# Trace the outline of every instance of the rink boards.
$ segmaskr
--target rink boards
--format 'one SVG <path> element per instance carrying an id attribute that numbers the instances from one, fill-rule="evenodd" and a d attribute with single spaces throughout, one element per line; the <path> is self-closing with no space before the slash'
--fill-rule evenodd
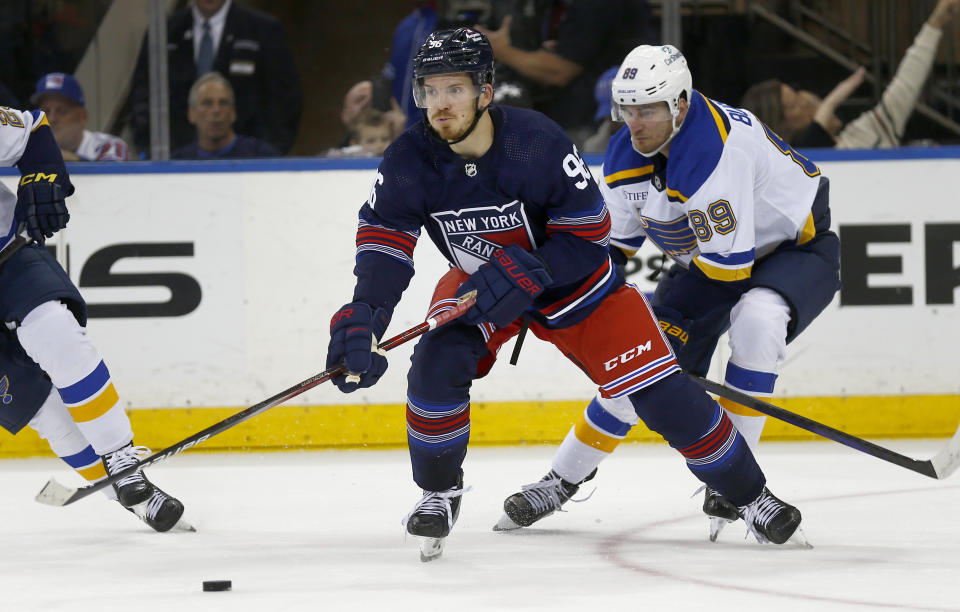
<path id="1" fill-rule="evenodd" d="M 330 314 L 351 298 L 356 212 L 369 193 L 376 174 L 376 161 L 286 159 L 269 161 L 71 165 L 77 196 L 71 199 L 71 222 L 66 234 L 65 265 L 91 306 L 90 333 L 105 357 L 142 443 L 160 449 L 323 370 Z M 960 168 L 960 148 L 871 152 L 819 152 L 812 156 L 831 180 L 833 226 L 842 239 L 844 288 L 828 309 L 790 348 L 777 389 L 777 404 L 861 436 L 948 436 L 960 420 L 960 381 L 955 348 L 960 338 L 960 202 L 954 187 Z M 343 396 L 327 383 L 205 443 L 204 448 L 404 445 L 404 392 L 412 342 L 391 352 L 391 368 L 375 388 Z M 489 377 L 473 386 L 473 442 L 505 444 L 560 440 L 595 389 L 592 383 L 550 346 L 530 338 L 516 367 L 501 362 Z M 432 287 L 447 266 L 425 236 L 415 254 L 417 272 L 387 332 L 397 333 L 422 321 Z M 30 455 L 46 447 L 30 433 L 13 437 L 0 432 L 0 455 Z M 629 279 L 649 291 L 658 252 L 645 249 Z M 770 423 L 765 435 L 779 439 L 809 439 L 810 435 L 785 425 Z M 637 427 L 630 439 L 654 439 L 649 432 Z M 710 378 L 722 379 L 722 368 L 715 364 Z M 16 178 L 9 174 L 1 179 L 11 186 Z"/>

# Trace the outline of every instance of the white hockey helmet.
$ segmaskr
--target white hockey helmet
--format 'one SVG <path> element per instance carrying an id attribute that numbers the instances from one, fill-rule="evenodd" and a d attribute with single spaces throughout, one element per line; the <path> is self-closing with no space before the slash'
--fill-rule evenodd
<path id="1" fill-rule="evenodd" d="M 667 102 L 672 116 L 676 117 L 679 112 L 679 100 L 681 95 L 690 103 L 692 87 L 692 77 L 685 58 L 673 45 L 650 46 L 642 45 L 633 49 L 625 58 L 618 73 L 612 81 L 611 116 L 614 120 L 622 121 L 621 105 L 642 105 L 663 101 Z"/>
<path id="2" fill-rule="evenodd" d="M 679 101 L 681 97 L 691 103 L 692 87 L 692 77 L 685 58 L 673 45 L 652 46 L 642 45 L 633 49 L 625 58 L 618 73 L 611 84 L 611 116 L 614 121 L 625 121 L 622 106 L 643 105 L 666 101 L 670 113 L 661 120 L 671 120 L 673 129 L 667 140 L 653 151 L 637 151 L 643 155 L 650 157 L 657 153 L 672 140 L 680 128 L 677 122 L 679 111 Z"/>

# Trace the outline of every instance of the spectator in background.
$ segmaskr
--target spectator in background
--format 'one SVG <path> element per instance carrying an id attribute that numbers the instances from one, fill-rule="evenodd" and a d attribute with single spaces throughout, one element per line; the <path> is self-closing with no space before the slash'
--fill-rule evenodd
<path id="1" fill-rule="evenodd" d="M 332 149 L 326 153 L 328 157 L 380 157 L 398 133 L 389 117 L 384 113 L 372 108 L 365 108 L 354 118 L 349 127 L 349 142 L 347 146 L 337 149 Z"/>
<path id="2" fill-rule="evenodd" d="M 167 23 L 170 126 L 170 147 L 174 149 L 185 146 L 192 140 L 194 132 L 187 118 L 188 90 L 197 79 L 214 69 L 227 77 L 235 93 L 236 127 L 241 133 L 267 141 L 283 154 L 289 151 L 296 137 L 301 113 L 301 92 L 298 74 L 280 22 L 269 15 L 241 6 L 230 0 L 194 0 L 191 6 L 171 15 Z M 149 150 L 150 133 L 148 57 L 145 38 L 134 77 L 131 95 L 134 144 L 141 152 Z"/>
<path id="3" fill-rule="evenodd" d="M 30 99 L 31 103 L 45 113 L 63 157 L 66 161 L 124 161 L 129 159 L 127 144 L 121 138 L 106 133 L 89 131 L 85 129 L 89 118 L 82 89 L 76 78 L 71 75 L 63 73 L 50 73 L 40 78 Z"/>
<path id="4" fill-rule="evenodd" d="M 235 105 L 234 93 L 229 81 L 219 73 L 214 71 L 201 76 L 190 89 L 188 96 L 189 105 L 188 120 L 196 129 L 196 140 L 192 143 L 173 151 L 171 155 L 171 159 L 226 159 L 268 157 L 274 157 L 279 155 L 278 151 L 270 144 L 257 138 L 238 134 L 233 130 L 237 115 Z"/>
<path id="5" fill-rule="evenodd" d="M 841 82 L 823 99 L 808 91 L 798 91 L 776 79 L 761 82 L 748 89 L 742 101 L 742 106 L 751 111 L 787 142 L 798 148 L 833 147 L 842 149 L 865 148 L 888 148 L 900 145 L 906 123 L 914 109 L 921 90 L 932 68 L 944 26 L 960 12 L 960 0 L 939 0 L 930 16 L 906 52 L 893 78 L 884 91 L 879 104 L 845 126 L 835 113 L 837 107 L 851 95 L 863 82 L 866 71 L 862 67 Z"/>
<path id="6" fill-rule="evenodd" d="M 488 36 L 498 62 L 498 73 L 503 65 L 513 70 L 533 85 L 533 107 L 558 122 L 576 142 L 580 143 L 594 131 L 593 118 L 595 114 L 594 87 L 600 75 L 612 65 L 618 65 L 627 52 L 639 44 L 653 42 L 649 7 L 646 0 L 607 0 L 603 2 L 591 2 L 587 0 L 525 0 L 514 14 L 504 18 L 499 28 L 494 30 L 477 25 L 476 29 Z"/>
<path id="7" fill-rule="evenodd" d="M 355 83 L 345 96 L 341 119 L 347 129 L 354 118 L 365 108 L 371 107 L 384 112 L 394 125 L 397 136 L 403 129 L 421 121 L 421 114 L 412 97 L 412 61 L 420 46 L 432 31 L 480 24 L 491 27 L 499 26 L 503 18 L 519 8 L 540 4 L 542 0 L 415 0 L 413 11 L 396 26 L 388 60 L 380 74 L 374 78 Z M 530 105 L 513 81 L 512 75 L 498 67 L 496 98 L 493 102 L 524 106 Z"/>

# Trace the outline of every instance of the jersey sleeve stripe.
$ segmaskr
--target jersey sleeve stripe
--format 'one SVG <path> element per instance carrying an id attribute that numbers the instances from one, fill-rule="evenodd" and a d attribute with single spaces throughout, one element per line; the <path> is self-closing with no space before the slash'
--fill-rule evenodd
<path id="1" fill-rule="evenodd" d="M 700 254 L 693 259 L 693 263 L 709 278 L 727 282 L 734 282 L 750 278 L 752 270 L 753 260 L 746 264 L 738 266 L 724 266 L 715 264 L 707 260 Z"/>
<path id="2" fill-rule="evenodd" d="M 817 231 L 815 226 L 815 222 L 812 211 L 808 216 L 800 232 L 797 240 L 797 244 L 800 245 L 807 243 L 815 236 Z"/>
<path id="3" fill-rule="evenodd" d="M 44 125 L 51 126 L 44 112 L 39 110 L 33 110 L 28 112 L 34 118 L 34 124 L 31 128 L 31 132 L 35 131 Z"/>
<path id="4" fill-rule="evenodd" d="M 548 222 L 546 228 L 548 236 L 561 231 L 573 234 L 583 239 L 604 246 L 608 246 L 611 227 L 611 219 L 605 206 L 599 214 L 582 217 L 562 217 L 553 219 Z"/>
<path id="5" fill-rule="evenodd" d="M 357 259 L 367 252 L 378 252 L 394 258 L 411 267 L 413 266 L 413 252 L 419 235 L 419 231 L 404 232 L 387 228 L 383 226 L 371 224 L 361 220 L 357 231 L 356 244 L 357 249 L 356 254 Z"/>
<path id="6" fill-rule="evenodd" d="M 580 307 L 591 303 L 604 295 L 616 278 L 611 260 L 608 255 L 604 264 L 597 269 L 577 290 L 560 300 L 540 309 L 540 311 L 548 320 L 552 322 Z"/>

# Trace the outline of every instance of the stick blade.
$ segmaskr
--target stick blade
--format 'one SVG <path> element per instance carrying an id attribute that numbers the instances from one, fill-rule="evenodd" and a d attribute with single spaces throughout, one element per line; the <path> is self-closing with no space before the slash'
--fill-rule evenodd
<path id="1" fill-rule="evenodd" d="M 61 484 L 52 477 L 36 496 L 35 500 L 40 503 L 52 506 L 65 506 L 74 501 L 74 497 L 78 492 L 77 488 L 68 487 Z"/>
<path id="2" fill-rule="evenodd" d="M 938 479 L 945 479 L 960 467 L 960 426 L 947 445 L 930 461 Z"/>

